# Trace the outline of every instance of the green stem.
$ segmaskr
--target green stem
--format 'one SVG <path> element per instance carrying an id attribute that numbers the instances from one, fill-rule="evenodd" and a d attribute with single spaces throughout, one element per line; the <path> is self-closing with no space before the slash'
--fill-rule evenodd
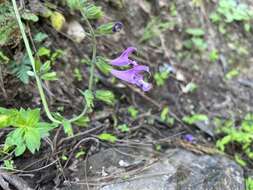
<path id="1" fill-rule="evenodd" d="M 89 29 L 91 36 L 93 44 L 92 51 L 93 49 L 91 64 L 90 72 L 89 85 L 89 90 L 92 90 L 93 86 L 94 74 L 96 59 L 96 55 L 97 45 L 95 31 L 94 32 L 93 28 L 90 23 L 85 14 L 84 10 L 81 8 L 80 7 L 80 11 Z"/>
<path id="2" fill-rule="evenodd" d="M 50 111 L 46 98 L 45 94 L 43 89 L 41 80 L 37 74 L 35 65 L 35 61 L 33 55 L 28 39 L 26 35 L 24 27 L 22 23 L 20 15 L 18 10 L 17 5 L 15 0 L 12 0 L 12 2 L 14 10 L 18 23 L 26 49 L 27 52 L 32 66 L 36 81 L 36 82 L 41 99 L 44 109 L 48 118 L 53 122 L 61 124 L 63 122 L 54 118 Z M 96 43 L 96 38 L 95 33 L 89 21 L 85 15 L 84 11 L 81 8 L 80 11 L 89 28 L 92 38 L 93 46 L 92 51 L 93 49 L 92 58 L 92 65 L 90 71 L 89 86 L 89 90 L 92 90 L 93 86 L 94 72 L 95 68 L 96 56 L 96 48 L 97 50 Z M 87 104 L 86 104 L 82 112 L 77 116 L 73 118 L 68 120 L 69 121 L 69 122 L 73 122 L 79 119 L 85 115 L 88 109 Z M 67 120 L 67 119 L 64 118 L 64 120 Z"/>
<path id="3" fill-rule="evenodd" d="M 36 82 L 38 89 L 42 102 L 44 108 L 47 116 L 51 121 L 56 123 L 60 123 L 62 122 L 58 120 L 53 117 L 49 109 L 49 107 L 47 103 L 45 94 L 42 87 L 41 81 L 36 71 L 35 62 L 29 42 L 25 32 L 25 30 L 21 20 L 20 15 L 18 10 L 17 5 L 15 0 L 12 0 L 12 2 L 14 10 L 22 36 L 23 40 L 25 44 L 26 50 L 28 54 L 33 70 L 35 76 Z"/>

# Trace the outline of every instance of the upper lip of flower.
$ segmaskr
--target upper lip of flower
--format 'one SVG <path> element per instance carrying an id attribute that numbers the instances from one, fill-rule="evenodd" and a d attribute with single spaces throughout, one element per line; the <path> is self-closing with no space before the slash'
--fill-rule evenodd
<path id="1" fill-rule="evenodd" d="M 110 61 L 110 64 L 116 66 L 125 66 L 130 65 L 133 67 L 127 70 L 120 70 L 112 69 L 111 72 L 115 77 L 142 88 L 143 91 L 147 91 L 151 89 L 152 88 L 152 84 L 145 82 L 144 79 L 143 73 L 147 71 L 150 75 L 149 70 L 149 66 L 139 65 L 136 61 L 129 59 L 129 55 L 138 50 L 134 47 L 129 47 L 124 51 L 123 51 L 121 55 L 117 58 L 113 60 Z"/>
<path id="2" fill-rule="evenodd" d="M 131 65 L 136 65 L 138 64 L 134 61 L 130 59 L 129 60 L 129 55 L 138 50 L 134 47 L 130 47 L 128 48 L 124 51 L 123 52 L 119 57 L 110 61 L 110 64 L 116 66 L 123 66 L 133 64 Z"/>

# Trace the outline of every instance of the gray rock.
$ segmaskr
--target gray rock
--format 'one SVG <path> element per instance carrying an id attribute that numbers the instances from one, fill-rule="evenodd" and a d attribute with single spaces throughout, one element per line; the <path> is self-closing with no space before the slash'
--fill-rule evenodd
<path id="1" fill-rule="evenodd" d="M 116 179 L 110 182 L 111 184 L 96 188 L 96 190 L 179 190 L 245 190 L 244 183 L 243 170 L 233 161 L 224 156 L 218 155 L 213 156 L 207 155 L 202 156 L 194 154 L 188 151 L 180 149 L 173 149 L 167 151 L 164 157 L 161 159 L 137 174 L 129 176 L 126 180 L 120 179 Z M 103 170 L 109 172 L 106 174 L 110 175 L 110 171 L 114 173 L 117 169 L 123 173 L 122 166 L 120 166 L 120 160 L 130 165 L 144 161 L 143 158 L 137 157 L 133 158 L 116 152 L 112 149 L 108 149 L 90 158 L 90 166 L 92 174 L 98 173 Z M 153 158 L 146 157 L 146 161 L 147 161 Z"/>

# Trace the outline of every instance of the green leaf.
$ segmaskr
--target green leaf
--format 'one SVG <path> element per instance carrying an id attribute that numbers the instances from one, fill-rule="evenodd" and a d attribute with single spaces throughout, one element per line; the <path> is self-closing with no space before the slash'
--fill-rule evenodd
<path id="1" fill-rule="evenodd" d="M 168 78 L 169 78 L 170 75 L 168 71 L 160 71 L 162 72 L 158 72 L 154 74 L 154 78 L 157 86 L 163 86 Z"/>
<path id="2" fill-rule="evenodd" d="M 82 81 L 83 77 L 82 78 L 82 74 L 79 68 L 75 68 L 74 71 L 74 76 L 77 80 L 78 81 Z"/>
<path id="3" fill-rule="evenodd" d="M 191 82 L 189 83 L 182 89 L 183 93 L 191 93 L 197 90 L 198 87 L 197 84 L 193 83 L 195 82 Z"/>
<path id="4" fill-rule="evenodd" d="M 115 143 L 117 139 L 117 137 L 109 133 L 103 133 L 97 136 L 100 140 L 107 141 L 113 143 Z"/>
<path id="5" fill-rule="evenodd" d="M 17 157 L 21 155 L 25 152 L 26 148 L 26 146 L 23 142 L 22 144 L 17 145 L 15 149 L 15 156 Z"/>
<path id="6" fill-rule="evenodd" d="M 7 64 L 8 63 L 10 59 L 1 51 L 0 52 L 0 64 Z"/>
<path id="7" fill-rule="evenodd" d="M 41 138 L 48 136 L 49 136 L 49 131 L 53 130 L 54 129 L 59 125 L 57 124 L 54 123 L 54 124 L 44 122 L 40 122 L 38 123 L 37 123 L 36 127 L 40 134 Z"/>
<path id="8" fill-rule="evenodd" d="M 114 22 L 108 22 L 110 23 L 103 24 L 98 27 L 95 31 L 96 34 L 100 35 L 113 34 L 113 28 L 115 24 Z"/>
<path id="9" fill-rule="evenodd" d="M 66 0 L 68 7 L 72 10 L 78 10 L 82 8 L 83 3 L 80 2 L 83 0 Z"/>
<path id="10" fill-rule="evenodd" d="M 27 54 L 25 54 L 21 60 L 20 63 L 12 62 L 9 68 L 10 69 L 12 74 L 16 75 L 24 84 L 28 84 L 29 82 L 29 76 L 27 72 L 31 70 L 31 64 L 29 58 Z"/>
<path id="11" fill-rule="evenodd" d="M 84 8 L 85 14 L 88 19 L 98 19 L 102 17 L 103 17 L 104 14 L 102 10 L 102 7 L 97 6 L 92 4 L 89 5 Z"/>
<path id="12" fill-rule="evenodd" d="M 27 10 L 24 10 L 26 11 L 22 13 L 21 17 L 26 20 L 36 22 L 39 20 L 39 17 L 31 12 Z"/>
<path id="13" fill-rule="evenodd" d="M 69 136 L 73 136 L 73 131 L 72 126 L 70 122 L 66 120 L 64 120 L 63 123 L 62 123 L 65 134 L 67 134 Z"/>
<path id="14" fill-rule="evenodd" d="M 115 97 L 113 93 L 114 92 L 112 92 L 108 90 L 97 90 L 95 93 L 95 95 L 96 99 L 97 99 L 106 103 L 110 105 L 114 105 L 115 103 Z"/>
<path id="15" fill-rule="evenodd" d="M 50 72 L 43 74 L 41 77 L 41 79 L 49 81 L 54 81 L 58 80 L 57 75 L 57 73 L 55 72 Z"/>
<path id="16" fill-rule="evenodd" d="M 18 117 L 17 117 L 14 125 L 18 126 L 19 127 L 35 127 L 35 125 L 39 122 L 40 118 L 40 109 L 33 109 L 33 110 L 29 108 L 26 110 L 25 110 L 21 108 L 19 112 Z"/>
<path id="17" fill-rule="evenodd" d="M 82 117 L 73 123 L 76 125 L 82 127 L 86 127 L 90 121 L 89 117 L 88 116 L 84 116 Z"/>
<path id="18" fill-rule="evenodd" d="M 45 73 L 49 72 L 51 68 L 51 63 L 49 60 L 47 61 L 41 66 L 40 71 L 40 72 Z"/>
<path id="19" fill-rule="evenodd" d="M 10 124 L 10 118 L 11 120 L 10 116 L 6 115 L 0 115 L 0 128 L 4 128 L 10 126 L 11 122 Z"/>
<path id="20" fill-rule="evenodd" d="M 243 166 L 243 167 L 247 165 L 247 162 L 242 159 L 240 155 L 236 154 L 234 158 L 235 158 L 235 160 L 239 165 Z"/>
<path id="21" fill-rule="evenodd" d="M 230 70 L 227 74 L 226 72 L 225 79 L 230 80 L 235 77 L 239 75 L 239 71 L 237 69 L 234 69 Z"/>
<path id="22" fill-rule="evenodd" d="M 129 132 L 130 130 L 127 124 L 122 124 L 116 127 L 122 132 L 125 133 L 125 132 Z"/>
<path id="23" fill-rule="evenodd" d="M 45 56 L 49 57 L 51 53 L 51 50 L 45 47 L 40 47 L 37 53 L 36 52 L 37 56 Z"/>
<path id="24" fill-rule="evenodd" d="M 37 128 L 28 128 L 25 133 L 24 138 L 26 146 L 30 151 L 30 152 L 34 154 L 37 149 L 38 151 L 40 147 L 40 143 L 41 137 L 39 131 Z"/>
<path id="25" fill-rule="evenodd" d="M 208 117 L 206 115 L 200 114 L 195 114 L 191 116 L 184 116 L 182 120 L 186 123 L 191 125 L 196 123 L 199 122 L 204 121 L 208 121 Z"/>
<path id="26" fill-rule="evenodd" d="M 217 50 L 215 49 L 214 49 L 210 52 L 209 56 L 209 60 L 212 62 L 216 62 L 219 58 L 219 54 Z"/>
<path id="27" fill-rule="evenodd" d="M 13 170 L 14 168 L 14 161 L 12 160 L 4 160 L 4 165 L 5 169 L 9 170 Z"/>
<path id="28" fill-rule="evenodd" d="M 88 108 L 93 108 L 94 106 L 94 96 L 91 90 L 85 90 L 85 92 L 82 92 L 81 90 L 81 92 L 83 95 L 85 99 L 86 105 L 87 103 Z"/>
<path id="29" fill-rule="evenodd" d="M 128 113 L 130 114 L 131 118 L 136 119 L 139 113 L 139 111 L 135 108 L 132 106 L 131 105 L 128 109 Z"/>
<path id="30" fill-rule="evenodd" d="M 48 38 L 48 35 L 46 33 L 40 32 L 36 34 L 34 38 L 34 41 L 37 42 L 41 42 Z"/>
<path id="31" fill-rule="evenodd" d="M 98 56 L 96 60 L 96 66 L 103 74 L 108 76 L 109 75 L 111 70 L 112 70 L 112 66 L 110 64 L 109 66 L 108 60 L 104 57 L 102 57 Z"/>
<path id="32" fill-rule="evenodd" d="M 204 36 L 205 35 L 205 31 L 203 29 L 199 28 L 188 28 L 187 30 L 186 28 L 186 33 L 191 35 L 194 36 Z"/>
<path id="33" fill-rule="evenodd" d="M 163 108 L 163 109 L 161 113 L 160 117 L 162 121 L 166 121 L 167 118 L 169 113 L 169 109 L 170 108 L 167 107 Z"/>

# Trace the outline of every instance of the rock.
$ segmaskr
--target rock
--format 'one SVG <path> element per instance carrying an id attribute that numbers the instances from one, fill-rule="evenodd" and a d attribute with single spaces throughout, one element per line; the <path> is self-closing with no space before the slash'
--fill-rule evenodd
<path id="1" fill-rule="evenodd" d="M 89 174 L 93 176 L 93 179 L 98 179 L 104 176 L 108 176 L 112 175 L 111 181 L 106 181 L 107 185 L 96 187 L 92 190 L 163 190 L 178 190 L 176 189 L 185 190 L 244 190 L 244 180 L 242 168 L 233 161 L 222 155 L 197 155 L 185 150 L 179 149 L 171 149 L 166 152 L 162 158 L 152 164 L 146 166 L 143 162 L 149 163 L 153 159 L 155 158 L 149 157 L 142 153 L 138 153 L 135 149 L 130 151 L 136 155 L 144 155 L 146 156 L 128 156 L 131 153 L 123 154 L 112 149 L 107 149 L 90 157 L 88 162 Z M 143 168 L 137 172 L 129 174 L 129 169 L 134 165 Z M 118 177 L 114 178 L 114 174 L 118 174 L 118 172 L 127 176 L 126 178 L 122 177 Z M 127 163 L 127 167 L 122 167 L 121 162 Z M 87 186 L 83 186 L 81 189 L 85 190 Z M 98 182 L 98 184 L 103 184 L 103 182 Z"/>

